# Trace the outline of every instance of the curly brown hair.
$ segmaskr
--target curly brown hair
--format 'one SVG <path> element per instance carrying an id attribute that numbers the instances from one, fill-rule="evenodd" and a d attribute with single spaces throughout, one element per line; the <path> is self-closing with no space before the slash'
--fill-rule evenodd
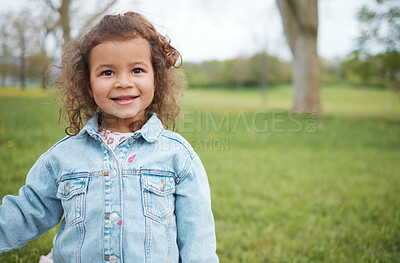
<path id="1" fill-rule="evenodd" d="M 167 128 L 171 123 L 173 128 L 175 128 L 175 120 L 180 111 L 177 101 L 177 95 L 181 93 L 186 87 L 186 82 L 184 76 L 181 71 L 175 70 L 182 66 L 182 58 L 179 52 L 175 48 L 170 45 L 170 40 L 158 33 L 151 23 L 138 13 L 132 12 L 127 12 L 122 15 L 106 15 L 95 25 L 90 29 L 75 39 L 67 43 L 63 51 L 60 69 L 61 73 L 59 77 L 58 86 L 61 95 L 62 105 L 60 109 L 60 115 L 70 124 L 64 131 L 69 135 L 73 136 L 79 133 L 84 124 L 99 110 L 93 98 L 89 93 L 90 85 L 89 54 L 93 48 L 103 42 L 108 41 L 123 41 L 141 37 L 149 42 L 151 51 L 151 60 L 154 72 L 155 86 L 154 98 L 145 111 L 147 117 L 154 111 Z"/>

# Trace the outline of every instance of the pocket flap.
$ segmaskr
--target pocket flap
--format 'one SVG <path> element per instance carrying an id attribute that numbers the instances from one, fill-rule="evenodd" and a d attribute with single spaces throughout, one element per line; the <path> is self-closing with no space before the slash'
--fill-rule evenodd
<path id="1" fill-rule="evenodd" d="M 144 176 L 142 177 L 143 183 L 144 189 L 145 189 L 156 194 L 160 196 L 164 196 L 175 192 L 175 183 L 173 178 L 171 177 L 157 176 Z"/>
<path id="2" fill-rule="evenodd" d="M 88 178 L 70 178 L 64 180 L 60 182 L 58 186 L 57 197 L 65 199 L 69 199 L 75 195 L 83 193 L 87 192 L 86 191 L 87 186 L 88 182 Z"/>

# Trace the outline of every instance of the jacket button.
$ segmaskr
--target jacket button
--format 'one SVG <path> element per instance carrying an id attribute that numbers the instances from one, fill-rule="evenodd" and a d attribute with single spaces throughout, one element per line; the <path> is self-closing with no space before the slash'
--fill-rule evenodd
<path id="1" fill-rule="evenodd" d="M 116 256 L 115 255 L 111 255 L 109 259 L 109 262 L 112 263 L 117 263 L 118 260 Z"/>
<path id="2" fill-rule="evenodd" d="M 114 170 L 111 170 L 109 174 L 109 175 L 111 178 L 115 178 L 117 174 L 118 173 Z"/>
<path id="3" fill-rule="evenodd" d="M 109 219 L 113 222 L 117 221 L 119 217 L 117 213 L 111 213 L 109 218 L 111 218 Z"/>

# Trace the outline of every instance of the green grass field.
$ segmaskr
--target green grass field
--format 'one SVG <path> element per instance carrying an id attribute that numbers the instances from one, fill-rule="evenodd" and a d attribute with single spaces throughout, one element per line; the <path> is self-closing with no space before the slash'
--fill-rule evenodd
<path id="1" fill-rule="evenodd" d="M 290 87 L 277 87 L 269 89 L 267 105 L 261 105 L 261 91 L 256 89 L 236 90 L 203 88 L 189 90 L 183 102 L 184 106 L 178 129 L 193 145 L 203 161 L 209 176 L 216 227 L 218 251 L 221 262 L 400 262 L 400 150 L 400 95 L 384 90 L 376 90 L 338 86 L 325 86 L 322 91 L 323 113 L 320 117 L 290 114 L 292 92 Z M 15 92 L 0 87 L 0 197 L 9 194 L 17 194 L 19 187 L 23 185 L 26 173 L 40 155 L 64 136 L 64 126 L 58 124 L 58 107 L 44 91 Z M 22 248 L 0 255 L 0 262 L 37 262 L 40 254 L 47 254 L 51 247 L 56 230 L 54 229 Z"/>

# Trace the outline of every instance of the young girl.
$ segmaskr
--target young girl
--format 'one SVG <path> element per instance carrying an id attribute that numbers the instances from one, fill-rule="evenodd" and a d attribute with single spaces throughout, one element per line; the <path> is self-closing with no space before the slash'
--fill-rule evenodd
<path id="1" fill-rule="evenodd" d="M 149 22 L 137 13 L 129 12 L 122 15 L 107 15 L 89 31 L 67 45 L 63 53 L 59 87 L 63 93 L 63 113 L 70 124 L 66 131 L 69 136 L 60 141 L 40 157 L 28 173 L 25 186 L 20 189 L 19 196 L 5 196 L 0 207 L 0 253 L 20 247 L 55 226 L 63 219 L 54 243 L 53 252 L 53 262 L 218 262 L 215 233 L 207 175 L 199 158 L 187 141 L 176 133 L 164 129 L 163 124 L 173 123 L 179 111 L 175 99 L 176 90 L 183 86 L 173 69 L 180 55 L 167 39 L 160 35 Z"/>

